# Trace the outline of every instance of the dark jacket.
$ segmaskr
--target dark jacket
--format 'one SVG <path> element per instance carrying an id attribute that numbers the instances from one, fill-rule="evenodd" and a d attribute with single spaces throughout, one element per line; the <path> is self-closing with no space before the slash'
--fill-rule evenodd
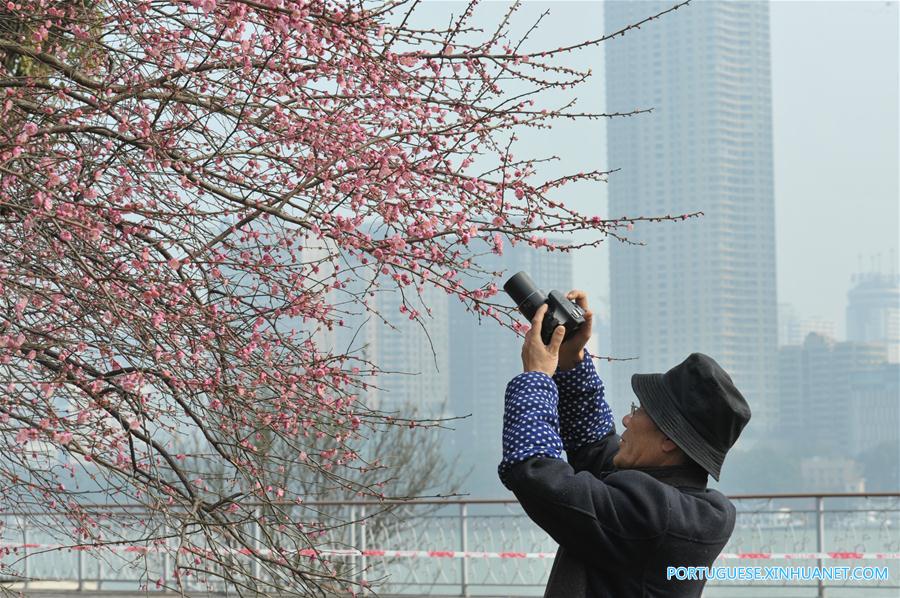
<path id="1" fill-rule="evenodd" d="M 701 594 L 704 581 L 667 579 L 667 567 L 711 566 L 731 535 L 735 522 L 735 507 L 720 492 L 706 488 L 707 473 L 698 466 L 614 470 L 611 461 L 618 448 L 619 436 L 611 431 L 601 439 L 568 452 L 568 462 L 552 457 L 536 456 L 511 466 L 503 475 L 504 483 L 513 491 L 529 517 L 560 544 L 544 598 L 592 598 L 695 597 Z"/>

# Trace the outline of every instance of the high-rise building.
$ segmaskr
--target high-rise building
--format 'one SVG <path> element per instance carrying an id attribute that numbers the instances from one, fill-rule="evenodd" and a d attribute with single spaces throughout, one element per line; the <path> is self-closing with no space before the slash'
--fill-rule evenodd
<path id="1" fill-rule="evenodd" d="M 890 376 L 898 373 L 886 363 L 886 350 L 882 345 L 837 341 L 811 332 L 801 345 L 784 346 L 779 349 L 779 370 L 778 377 L 780 390 L 777 415 L 778 425 L 776 438 L 788 452 L 810 456 L 852 457 L 881 443 L 896 442 L 898 437 L 897 416 L 897 380 L 891 383 Z"/>
<path id="2" fill-rule="evenodd" d="M 778 408 L 776 416 L 777 423 L 775 427 L 773 436 L 782 447 L 789 450 L 794 447 L 789 446 L 798 430 L 802 429 L 802 422 L 806 421 L 804 394 L 804 379 L 806 356 L 803 344 L 781 346 L 778 350 Z"/>
<path id="3" fill-rule="evenodd" d="M 507 383 L 522 371 L 521 351 L 522 338 L 491 320 L 480 320 L 467 311 L 457 299 L 450 298 L 451 394 L 451 413 L 456 416 L 472 415 L 454 425 L 452 450 L 459 456 L 461 468 L 472 472 L 461 491 L 482 497 L 498 497 L 506 493 L 498 478 L 496 470 L 502 455 L 501 437 L 504 396 Z M 495 280 L 499 288 L 516 272 L 525 270 L 544 293 L 554 289 L 567 293 L 572 287 L 572 253 L 549 252 L 521 245 L 507 247 L 502 256 L 491 254 L 478 259 L 479 266 L 491 271 L 504 271 L 503 277 Z M 512 306 L 512 300 L 502 291 L 494 298 L 496 302 Z"/>
<path id="4" fill-rule="evenodd" d="M 852 376 L 849 381 L 848 401 L 853 406 L 849 423 L 848 453 L 854 456 L 870 450 L 894 451 L 896 456 L 900 442 L 900 363 L 883 363 L 878 366 L 867 369 Z"/>
<path id="5" fill-rule="evenodd" d="M 305 270 L 311 273 L 313 268 L 319 270 L 315 275 L 304 278 L 304 291 L 312 296 L 322 295 L 325 301 L 332 303 L 334 299 L 334 293 L 327 288 L 335 273 L 332 257 L 336 252 L 333 243 L 327 240 L 307 240 L 300 252 L 300 260 Z M 332 353 L 335 349 L 336 337 L 334 328 L 330 330 L 318 320 L 299 317 L 291 320 L 291 327 L 295 328 L 311 338 L 316 347 L 317 351 L 327 354 Z"/>
<path id="6" fill-rule="evenodd" d="M 742 441 L 764 437 L 772 428 L 776 381 L 777 325 L 769 19 L 768 2 L 696 2 L 605 44 L 607 112 L 620 112 L 653 107 L 652 113 L 608 121 L 608 165 L 621 170 L 609 177 L 610 218 L 676 215 L 703 211 L 703 217 L 673 222 L 637 222 L 628 237 L 645 245 L 639 246 L 613 242 L 610 253 L 610 289 L 613 356 L 635 360 L 612 362 L 610 402 L 614 410 L 624 408 L 633 398 L 629 380 L 634 372 L 664 372 L 697 351 L 714 357 L 730 374 L 751 405 L 754 414 Z M 605 9 L 605 31 L 614 32 L 671 6 L 665 2 L 609 1 Z"/>
<path id="7" fill-rule="evenodd" d="M 819 316 L 802 318 L 798 315 L 796 309 L 790 304 L 778 303 L 778 346 L 801 345 L 809 333 L 815 333 L 828 338 L 837 339 L 835 322 Z"/>
<path id="8" fill-rule="evenodd" d="M 339 295 L 334 293 L 333 301 L 342 306 L 344 326 L 336 329 L 335 340 L 341 353 L 370 364 L 363 369 L 378 368 L 378 376 L 366 376 L 365 382 L 372 385 L 365 394 L 367 407 L 405 417 L 443 417 L 449 398 L 449 341 L 448 294 L 426 284 L 420 297 L 414 287 L 404 287 L 403 294 L 389 277 L 380 275 L 372 285 L 372 269 L 356 268 L 356 275 Z M 401 312 L 404 296 L 408 306 L 419 311 L 422 323 L 409 319 L 409 308 Z"/>
<path id="9" fill-rule="evenodd" d="M 448 297 L 446 293 L 431 286 L 425 286 L 420 300 L 414 289 L 407 289 L 405 295 L 412 307 L 422 313 L 423 324 L 408 319 L 409 312 L 401 312 L 402 296 L 397 288 L 388 282 L 377 292 L 374 308 L 387 319 L 387 323 L 378 318 L 371 318 L 368 323 L 367 337 L 373 341 L 373 360 L 384 373 L 375 379 L 378 390 L 374 392 L 372 407 L 384 411 L 392 412 L 408 408 L 416 409 L 419 417 L 443 417 L 448 404 L 450 390 Z M 412 414 L 400 411 L 398 417 L 408 417 Z M 425 305 L 431 310 L 430 315 L 425 312 Z"/>
<path id="10" fill-rule="evenodd" d="M 848 303 L 846 312 L 847 324 L 847 338 L 851 341 L 884 345 L 888 352 L 888 361 L 895 363 L 900 362 L 900 282 L 897 277 L 875 272 L 854 275 L 854 286 L 848 293 Z"/>

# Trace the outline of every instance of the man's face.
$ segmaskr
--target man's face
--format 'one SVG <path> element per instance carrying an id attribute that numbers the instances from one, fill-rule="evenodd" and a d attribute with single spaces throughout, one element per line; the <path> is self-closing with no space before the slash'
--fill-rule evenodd
<path id="1" fill-rule="evenodd" d="M 661 466 L 677 464 L 681 459 L 680 452 L 671 440 L 661 431 L 647 414 L 643 408 L 637 408 L 633 414 L 624 415 L 622 422 L 625 429 L 622 434 L 618 452 L 613 459 L 614 466 L 620 469 Z"/>

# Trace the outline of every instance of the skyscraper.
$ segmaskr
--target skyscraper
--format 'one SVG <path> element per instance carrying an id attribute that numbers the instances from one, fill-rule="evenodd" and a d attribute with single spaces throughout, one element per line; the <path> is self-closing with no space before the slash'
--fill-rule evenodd
<path id="1" fill-rule="evenodd" d="M 840 342 L 811 332 L 801 345 L 790 345 L 779 348 L 779 379 L 781 388 L 778 416 L 779 427 L 775 438 L 792 453 L 835 457 L 840 456 L 855 457 L 860 453 L 879 444 L 897 442 L 897 378 L 898 370 L 886 361 L 887 350 L 883 345 L 852 342 Z"/>
<path id="2" fill-rule="evenodd" d="M 792 304 L 778 303 L 778 346 L 801 345 L 809 333 L 815 333 L 825 337 L 833 339 L 837 338 L 835 322 L 819 316 L 800 317 Z"/>
<path id="3" fill-rule="evenodd" d="M 402 303 L 401 292 L 388 283 L 376 294 L 375 309 L 388 318 L 390 325 L 375 317 L 369 320 L 367 334 L 374 344 L 373 361 L 386 373 L 373 380 L 379 387 L 371 404 L 374 408 L 390 412 L 412 407 L 418 410 L 418 417 L 442 417 L 449 398 L 449 347 L 448 294 L 431 286 L 425 287 L 420 301 L 414 289 L 409 289 L 406 295 L 409 302 L 422 313 L 423 325 L 405 318 L 409 315 L 399 311 Z M 400 411 L 398 417 L 411 417 L 410 413 Z M 425 312 L 426 306 L 431 309 L 430 315 Z"/>
<path id="4" fill-rule="evenodd" d="M 744 439 L 770 430 L 776 386 L 777 325 L 769 25 L 769 10 L 767 2 L 696 2 L 605 44 L 607 112 L 653 107 L 653 113 L 611 120 L 608 125 L 609 167 L 622 169 L 609 177 L 610 217 L 663 216 L 703 211 L 703 217 L 674 222 L 637 223 L 630 237 L 646 244 L 642 247 L 613 242 L 610 253 L 612 355 L 637 360 L 611 363 L 610 402 L 617 413 L 632 400 L 631 373 L 665 371 L 697 350 L 715 358 L 731 375 L 752 406 L 753 418 Z M 668 2 L 606 2 L 604 30 L 611 33 L 667 8 Z"/>
<path id="5" fill-rule="evenodd" d="M 449 349 L 448 294 L 429 285 L 424 286 L 421 299 L 414 287 L 406 287 L 402 295 L 396 284 L 383 274 L 377 277 L 377 285 L 371 284 L 372 271 L 357 267 L 357 278 L 352 278 L 345 291 L 333 300 L 349 304 L 348 295 L 367 300 L 367 309 L 359 303 L 342 306 L 348 312 L 343 317 L 345 325 L 336 329 L 335 338 L 339 353 L 346 353 L 374 365 L 382 373 L 365 378 L 366 383 L 374 385 L 366 391 L 366 406 L 402 417 L 442 417 L 449 399 Z M 408 319 L 409 311 L 400 312 L 404 295 L 408 305 L 420 312 L 421 323 Z"/>
<path id="6" fill-rule="evenodd" d="M 884 346 L 888 352 L 888 360 L 895 363 L 900 362 L 900 285 L 896 276 L 874 272 L 870 272 L 854 276 L 855 285 L 848 293 L 848 304 L 846 312 L 847 322 L 847 340 L 867 343 L 876 343 Z"/>

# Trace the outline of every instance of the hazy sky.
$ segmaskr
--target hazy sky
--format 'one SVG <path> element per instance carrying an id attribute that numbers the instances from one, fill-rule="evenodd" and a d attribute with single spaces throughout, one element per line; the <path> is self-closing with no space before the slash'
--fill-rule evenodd
<path id="1" fill-rule="evenodd" d="M 871 267 L 870 255 L 882 254 L 881 270 L 890 271 L 890 250 L 896 258 L 900 231 L 900 137 L 898 83 L 898 2 L 774 1 L 770 3 L 778 300 L 793 304 L 801 317 L 820 316 L 835 322 L 838 336 L 844 338 L 846 295 L 863 254 L 865 270 Z M 527 1 L 514 20 L 514 31 L 523 32 L 542 12 L 549 10 L 530 47 L 546 49 L 604 34 L 602 2 L 592 0 L 545 2 Z M 524 135 L 517 154 L 558 155 L 562 161 L 549 169 L 554 174 L 593 168 L 616 168 L 607 161 L 603 122 L 571 124 L 562 122 L 551 131 Z M 578 97 L 581 110 L 627 110 L 638 106 L 605 107 L 603 80 L 603 47 L 564 56 L 566 65 L 591 68 L 594 76 L 572 93 Z M 604 308 L 600 299 L 608 294 L 608 261 L 606 250 L 583 251 L 576 256 L 576 286 L 586 289 L 595 299 L 595 307 Z M 606 187 L 601 185 L 568 188 L 564 200 L 583 211 L 604 216 L 625 216 L 607 214 Z M 458 14 L 465 5 L 461 2 L 429 2 L 418 13 L 423 22 L 445 23 L 449 13 Z M 505 11 L 509 2 L 487 2 L 476 21 L 489 29 Z M 690 5 L 664 18 L 678 18 Z M 652 23 L 632 35 L 641 35 Z"/>
<path id="2" fill-rule="evenodd" d="M 881 270 L 890 271 L 890 253 L 893 249 L 895 272 L 900 224 L 898 133 L 898 75 L 898 2 L 816 2 L 772 2 L 771 15 L 777 256 L 779 301 L 793 303 L 802 316 L 820 315 L 835 322 L 839 337 L 844 337 L 846 297 L 851 275 L 859 270 L 859 255 L 863 255 L 866 270 L 871 266 L 870 256 L 882 253 Z"/>

